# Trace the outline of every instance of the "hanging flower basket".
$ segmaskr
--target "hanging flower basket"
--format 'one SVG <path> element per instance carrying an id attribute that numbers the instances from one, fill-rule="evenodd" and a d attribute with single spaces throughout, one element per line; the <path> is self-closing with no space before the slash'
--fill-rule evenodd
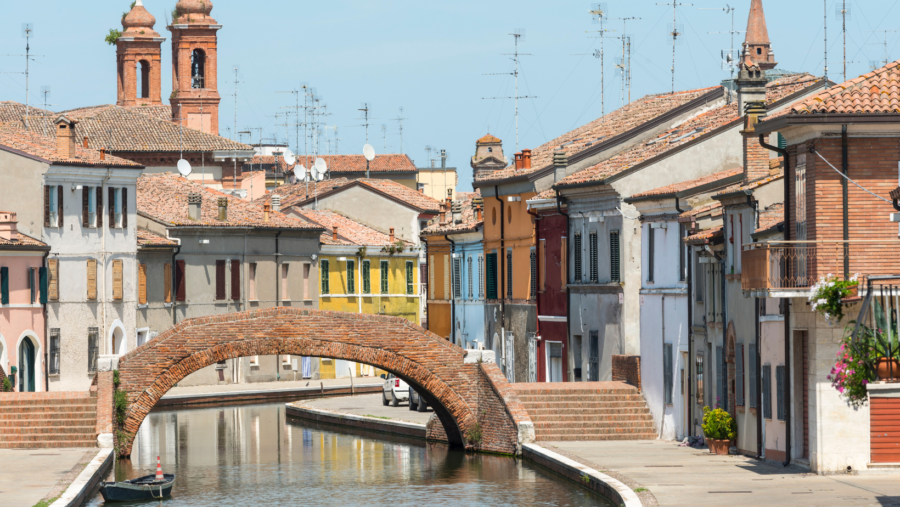
<path id="1" fill-rule="evenodd" d="M 850 280 L 840 280 L 830 274 L 822 278 L 811 289 L 811 293 L 808 299 L 813 310 L 823 315 L 831 325 L 840 323 L 844 316 L 842 299 L 858 296 L 858 275 L 854 275 Z"/>

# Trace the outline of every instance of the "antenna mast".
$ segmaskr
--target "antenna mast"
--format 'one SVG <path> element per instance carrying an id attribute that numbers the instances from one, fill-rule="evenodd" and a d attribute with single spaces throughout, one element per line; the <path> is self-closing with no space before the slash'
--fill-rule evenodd
<path id="1" fill-rule="evenodd" d="M 293 109 L 296 117 L 295 130 L 295 150 L 299 153 L 299 128 L 300 124 L 299 113 L 300 108 L 299 103 L 299 90 L 291 90 L 287 91 L 277 91 L 274 93 L 289 93 L 294 94 L 295 98 L 295 106 L 282 107 L 282 109 Z M 287 130 L 286 132 L 286 145 L 287 143 Z"/>
<path id="2" fill-rule="evenodd" d="M 621 36 L 622 44 L 622 60 L 619 67 L 622 73 L 622 104 L 625 105 L 625 88 L 628 87 L 628 102 L 630 105 L 631 99 L 631 81 L 630 54 L 631 36 L 626 34 L 627 30 L 627 21 L 638 20 L 642 18 L 634 17 L 627 17 L 625 18 L 614 18 L 623 21 L 623 31 Z"/>
<path id="3" fill-rule="evenodd" d="M 239 65 L 233 65 L 234 75 L 235 73 L 234 88 L 234 129 L 233 131 L 235 136 L 238 136 L 237 125 L 237 86 L 239 82 L 238 79 Z"/>
<path id="4" fill-rule="evenodd" d="M 677 3 L 677 0 L 672 0 L 671 5 L 673 9 L 673 22 L 671 26 L 671 29 L 668 35 L 672 35 L 672 56 L 671 79 L 671 93 L 674 94 L 675 90 L 675 86 L 674 82 L 675 76 L 676 46 L 678 43 L 678 37 L 683 35 L 683 30 L 680 30 L 677 21 L 677 7 L 682 6 L 693 6 L 693 4 L 683 3 Z M 669 4 L 658 3 L 655 5 L 668 6 Z"/>
<path id="5" fill-rule="evenodd" d="M 605 115 L 605 81 L 604 44 L 605 32 L 610 32 L 615 30 L 607 30 L 603 28 L 604 22 L 608 12 L 606 3 L 594 4 L 589 12 L 592 16 L 593 22 L 600 24 L 600 30 L 598 30 L 601 48 L 599 54 L 601 66 L 601 117 Z"/>
<path id="6" fill-rule="evenodd" d="M 400 149 L 399 153 L 403 155 L 403 120 L 408 119 L 403 117 L 403 107 L 399 107 L 399 116 L 393 120 L 399 122 Z"/>
<path id="7" fill-rule="evenodd" d="M 846 82 L 846 68 L 847 64 L 846 55 L 846 22 L 847 18 L 850 13 L 850 10 L 846 0 L 841 0 L 841 6 L 836 6 L 836 14 L 840 16 L 842 20 L 843 49 L 843 81 Z"/>
<path id="8" fill-rule="evenodd" d="M 896 32 L 899 30 L 877 30 L 869 32 L 873 33 L 884 33 L 885 37 L 884 42 L 879 42 L 870 45 L 879 45 L 884 46 L 884 59 L 881 63 L 882 66 L 886 66 L 890 61 L 888 55 L 888 48 L 887 50 L 888 43 L 887 34 Z M 870 67 L 872 67 L 872 70 L 878 68 L 877 61 L 870 62 Z M 851 63 L 856 63 L 854 62 L 848 62 Z"/>
<path id="9" fill-rule="evenodd" d="M 827 84 L 828 78 L 828 74 L 827 57 L 828 53 L 827 32 L 827 0 L 823 0 L 823 8 L 824 12 L 823 16 L 824 20 L 824 79 Z"/>
<path id="10" fill-rule="evenodd" d="M 506 99 L 515 99 L 515 118 L 516 140 L 516 151 L 519 152 L 519 130 L 518 125 L 519 113 L 518 100 L 528 98 L 538 98 L 534 96 L 518 96 L 519 56 L 530 56 L 532 54 L 518 53 L 518 40 L 524 36 L 524 30 L 520 29 L 516 29 L 513 33 L 509 33 L 514 37 L 514 54 L 502 54 L 505 56 L 513 56 L 514 65 L 514 72 L 510 73 L 504 73 L 486 74 L 489 75 L 513 75 L 515 79 L 515 93 L 513 97 L 493 97 L 483 98 L 483 100 Z"/>
<path id="11" fill-rule="evenodd" d="M 29 130 L 28 119 L 30 111 L 29 92 L 30 62 L 33 57 L 42 57 L 45 55 L 30 55 L 30 38 L 33 34 L 33 23 L 22 23 L 22 35 L 26 40 L 26 55 L 16 54 L 7 54 L 1 56 L 18 57 L 25 57 L 26 61 L 25 78 L 26 82 L 25 86 L 26 90 L 25 104 L 26 108 L 23 120 L 26 131 Z M 20 74 L 22 72 L 10 72 Z"/>
<path id="12" fill-rule="evenodd" d="M 745 33 L 742 31 L 738 31 L 734 29 L 734 15 L 735 7 L 731 7 L 727 3 L 725 9 L 713 8 L 698 8 L 698 10 L 722 10 L 727 14 L 731 14 L 731 29 L 727 32 L 707 32 L 710 34 L 719 34 L 726 33 L 730 34 L 730 45 L 728 50 L 722 52 L 723 62 L 723 71 L 725 66 L 727 66 L 730 73 L 730 80 L 733 84 L 734 78 L 734 72 L 737 66 L 737 61 L 738 57 L 736 49 L 734 47 L 734 34 Z M 727 96 L 727 102 L 731 103 L 731 92 Z"/>

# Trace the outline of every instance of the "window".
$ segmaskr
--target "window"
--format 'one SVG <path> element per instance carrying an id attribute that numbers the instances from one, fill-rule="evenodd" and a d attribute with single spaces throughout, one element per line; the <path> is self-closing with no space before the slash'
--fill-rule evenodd
<path id="1" fill-rule="evenodd" d="M 194 49 L 191 54 L 191 88 L 196 89 L 201 89 L 205 88 L 205 70 L 206 56 L 203 50 L 199 49 Z"/>
<path id="2" fill-rule="evenodd" d="M 781 421 L 786 421 L 786 413 L 784 400 L 785 386 L 785 365 L 780 365 L 776 367 L 776 385 L 777 407 L 777 419 Z"/>
<path id="3" fill-rule="evenodd" d="M 435 260 L 435 256 L 431 254 L 430 258 L 429 269 L 429 279 L 430 299 L 434 300 L 435 298 L 436 289 L 434 279 L 434 274 L 436 267 Z"/>
<path id="4" fill-rule="evenodd" d="M 329 260 L 323 258 L 320 262 L 320 269 L 319 269 L 321 280 L 321 294 L 330 294 L 330 285 Z"/>
<path id="5" fill-rule="evenodd" d="M 365 294 L 371 294 L 370 271 L 370 261 L 367 259 L 362 261 L 362 285 L 363 283 L 362 292 Z"/>
<path id="6" fill-rule="evenodd" d="M 755 343 L 748 346 L 749 352 L 748 364 L 749 370 L 749 389 L 750 393 L 749 408 L 757 408 L 757 377 L 756 366 L 757 362 L 756 347 Z"/>
<path id="7" fill-rule="evenodd" d="M 486 262 L 486 268 L 487 272 L 486 279 L 486 298 L 492 300 L 498 299 L 497 288 L 497 253 L 495 252 L 487 255 Z"/>
<path id="8" fill-rule="evenodd" d="M 97 371 L 97 365 L 99 353 L 99 331 L 97 327 L 88 327 L 88 371 L 92 373 Z"/>
<path id="9" fill-rule="evenodd" d="M 771 365 L 767 364 L 762 366 L 761 372 L 762 376 L 761 380 L 762 384 L 762 400 L 763 418 L 768 419 L 772 419 L 771 388 Z"/>
<path id="10" fill-rule="evenodd" d="M 443 257 L 443 284 L 444 282 L 443 291 L 443 300 L 450 300 L 450 264 L 449 266 L 450 259 L 449 254 Z"/>
<path id="11" fill-rule="evenodd" d="M 282 301 L 290 301 L 290 293 L 288 284 L 289 264 L 284 262 L 281 266 L 281 297 Z"/>
<path id="12" fill-rule="evenodd" d="M 467 274 L 468 296 L 469 300 L 473 299 L 473 266 L 472 257 L 468 255 L 467 260 Z"/>
<path id="13" fill-rule="evenodd" d="M 123 300 L 123 260 L 113 260 L 112 266 L 113 268 L 113 276 L 112 274 L 113 287 L 112 291 L 114 300 Z"/>
<path id="14" fill-rule="evenodd" d="M 696 355 L 696 366 L 695 370 L 696 374 L 696 403 L 699 405 L 705 405 L 704 388 L 704 357 L 702 353 Z"/>
<path id="15" fill-rule="evenodd" d="M 679 224 L 679 236 L 678 240 L 679 242 L 678 246 L 679 256 L 679 281 L 685 281 L 687 276 L 687 255 L 686 246 L 683 241 L 686 236 L 686 229 L 684 224 Z"/>
<path id="16" fill-rule="evenodd" d="M 695 275 L 694 284 L 695 298 L 696 302 L 702 303 L 704 300 L 704 292 L 706 280 L 705 275 L 705 266 L 701 265 L 699 261 L 700 259 L 699 255 L 695 257 L 694 268 L 694 277 Z"/>
<path id="17" fill-rule="evenodd" d="M 478 255 L 478 298 L 483 300 L 484 296 L 484 259 L 483 255 Z"/>
<path id="18" fill-rule="evenodd" d="M 595 382 L 599 381 L 599 331 L 593 330 L 589 332 L 589 344 L 590 348 L 589 352 L 588 377 L 588 381 Z"/>
<path id="19" fill-rule="evenodd" d="M 728 408 L 727 393 L 725 387 L 726 386 L 725 371 L 725 361 L 723 351 L 723 347 L 720 346 L 716 348 L 716 365 L 717 387 L 717 402 L 715 408 Z"/>
<path id="20" fill-rule="evenodd" d="M 407 295 L 414 295 L 414 263 L 411 261 L 406 261 L 406 291 Z"/>
<path id="21" fill-rule="evenodd" d="M 44 188 L 44 226 L 49 227 L 63 227 L 63 222 L 64 209 L 63 202 L 63 193 L 61 185 L 55 186 L 46 185 Z"/>
<path id="22" fill-rule="evenodd" d="M 239 260 L 233 259 L 231 262 L 231 299 L 234 301 L 240 301 L 241 297 L 241 278 L 240 271 L 241 264 Z"/>
<path id="23" fill-rule="evenodd" d="M 172 296 L 172 276 L 171 263 L 165 263 L 164 266 L 164 303 L 171 303 L 173 299 Z"/>
<path id="24" fill-rule="evenodd" d="M 30 297 L 29 301 L 32 305 L 36 303 L 37 290 L 37 286 L 35 282 L 35 276 L 36 268 L 32 267 L 28 269 L 28 276 L 30 293 Z"/>
<path id="25" fill-rule="evenodd" d="M 186 268 L 184 260 L 176 260 L 176 301 L 182 302 L 186 301 Z"/>
<path id="26" fill-rule="evenodd" d="M 574 239 L 573 251 L 574 261 L 574 273 L 573 282 L 577 283 L 581 283 L 583 279 L 582 266 L 582 243 L 581 234 L 575 234 Z"/>
<path id="27" fill-rule="evenodd" d="M 653 283 L 654 279 L 655 250 L 655 231 L 649 224 L 647 225 L 648 231 L 648 252 L 647 275 L 647 283 Z"/>
<path id="28" fill-rule="evenodd" d="M 673 405 L 673 345 L 670 343 L 664 343 L 663 358 L 664 393 L 665 403 L 668 405 Z"/>
<path id="29" fill-rule="evenodd" d="M 565 290 L 569 279 L 568 275 L 567 266 L 568 259 L 567 254 L 567 240 L 566 236 L 561 238 L 560 253 L 560 270 L 561 290 Z"/>
<path id="30" fill-rule="evenodd" d="M 744 394 L 744 351 L 743 344 L 736 345 L 735 363 L 736 385 L 735 390 L 736 399 L 735 401 L 737 406 L 745 407 Z"/>
<path id="31" fill-rule="evenodd" d="M 258 299 L 256 287 L 256 279 L 257 263 L 249 263 L 248 268 L 249 273 L 248 274 L 248 299 L 252 301 L 256 301 Z"/>
<path id="32" fill-rule="evenodd" d="M 47 292 L 49 300 L 59 300 L 59 286 L 58 282 L 59 278 L 59 263 L 58 259 L 48 259 L 48 273 L 49 277 L 48 284 L 48 290 Z"/>
<path id="33" fill-rule="evenodd" d="M 454 299 L 459 299 L 462 297 L 461 284 L 461 259 L 457 257 L 453 259 L 453 293 Z"/>
<path id="34" fill-rule="evenodd" d="M 546 240 L 541 239 L 539 243 L 538 260 L 538 291 L 543 292 L 546 290 Z"/>
<path id="35" fill-rule="evenodd" d="M 310 300 L 310 287 L 309 285 L 310 281 L 311 263 L 303 263 L 303 300 Z"/>
<path id="36" fill-rule="evenodd" d="M 0 304 L 5 305 L 9 305 L 9 272 L 8 267 L 0 267 Z"/>
<path id="37" fill-rule="evenodd" d="M 256 355 L 254 356 L 250 356 L 249 361 L 249 366 L 254 367 L 259 367 L 259 357 L 260 356 Z"/>
<path id="38" fill-rule="evenodd" d="M 384 260 L 380 261 L 380 290 L 381 294 L 389 294 L 389 262 Z"/>
<path id="39" fill-rule="evenodd" d="M 513 276 L 512 250 L 511 248 L 507 249 L 506 258 L 507 283 L 506 290 L 506 297 L 512 300 L 513 294 L 512 280 Z"/>
<path id="40" fill-rule="evenodd" d="M 530 251 L 530 300 L 536 300 L 537 292 L 538 276 L 538 272 L 537 253 L 536 249 L 532 247 Z"/>
<path id="41" fill-rule="evenodd" d="M 598 272 L 598 236 L 596 232 L 591 232 L 589 235 L 589 263 L 590 261 L 589 271 L 590 283 L 599 283 Z"/>
<path id="42" fill-rule="evenodd" d="M 346 260 L 347 284 L 347 294 L 351 294 L 355 293 L 355 261 L 351 260 Z"/>
<path id="43" fill-rule="evenodd" d="M 613 283 L 621 283 L 620 253 L 620 236 L 618 230 L 614 230 L 609 233 L 610 245 L 610 281 Z"/>
<path id="44" fill-rule="evenodd" d="M 49 363 L 48 368 L 49 374 L 54 375 L 60 374 L 60 328 L 51 328 L 49 335 L 49 355 L 48 359 Z"/>
<path id="45" fill-rule="evenodd" d="M 226 280 L 225 276 L 226 262 L 225 260 L 216 260 L 215 289 L 215 300 L 226 300 Z"/>
<path id="46" fill-rule="evenodd" d="M 138 304 L 146 305 L 148 301 L 147 298 L 147 263 L 142 263 L 138 265 Z"/>
<path id="47" fill-rule="evenodd" d="M 88 259 L 86 264 L 87 272 L 87 300 L 97 300 L 97 260 L 93 259 Z"/>
<path id="48" fill-rule="evenodd" d="M 94 189 L 98 187 L 85 186 L 82 187 L 82 223 L 83 227 L 98 227 L 97 220 L 99 212 L 97 201 L 97 191 Z"/>

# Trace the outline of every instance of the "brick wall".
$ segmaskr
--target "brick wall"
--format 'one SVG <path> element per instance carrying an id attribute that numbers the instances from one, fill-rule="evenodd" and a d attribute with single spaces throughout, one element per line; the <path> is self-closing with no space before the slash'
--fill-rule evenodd
<path id="1" fill-rule="evenodd" d="M 115 387 L 113 383 L 113 377 L 114 373 L 111 371 L 102 371 L 97 373 L 95 377 L 97 382 L 97 412 L 96 433 L 100 434 L 109 433 L 114 433 L 114 393 Z"/>
<path id="2" fill-rule="evenodd" d="M 750 134 L 745 134 L 743 140 L 744 184 L 764 178 L 768 177 L 770 168 L 769 163 L 771 152 L 760 145 L 758 136 L 755 132 Z M 768 145 L 769 136 L 765 135 L 765 140 Z M 746 125 L 748 117 L 745 116 L 745 129 Z"/>
<path id="3" fill-rule="evenodd" d="M 612 380 L 617 381 L 624 382 L 636 387 L 641 390 L 640 356 L 612 355 Z"/>
<path id="4" fill-rule="evenodd" d="M 357 314 L 282 307 L 185 320 L 148 343 L 127 353 L 119 360 L 120 388 L 127 392 L 129 401 L 124 430 L 130 436 L 127 442 L 120 442 L 122 455 L 129 455 L 133 437 L 146 415 L 163 395 L 179 381 L 193 372 L 222 360 L 248 356 L 284 354 L 341 359 L 364 363 L 395 373 L 416 389 L 434 409 L 443 426 L 444 438 L 451 443 L 475 449 L 507 453 L 515 452 L 518 431 L 524 411 L 505 390 L 506 381 L 495 365 L 463 364 L 464 350 L 404 319 L 389 316 Z M 481 445 L 468 445 L 465 438 L 477 423 L 481 425 L 483 435 Z M 111 386 L 105 386 L 101 377 L 98 388 L 112 391 Z M 435 428 L 430 434 L 438 439 L 440 433 Z"/>

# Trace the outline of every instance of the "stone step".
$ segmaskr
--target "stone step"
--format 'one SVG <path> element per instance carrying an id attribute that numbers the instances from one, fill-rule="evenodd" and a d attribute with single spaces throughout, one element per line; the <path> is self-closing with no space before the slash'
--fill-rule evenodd
<path id="1" fill-rule="evenodd" d="M 557 441 L 585 441 L 638 440 L 656 440 L 658 436 L 656 433 L 614 434 L 575 433 L 567 432 L 565 433 L 548 433 L 536 434 L 536 440 L 548 442 Z"/>
<path id="2" fill-rule="evenodd" d="M 91 403 L 96 404 L 96 396 L 84 396 L 61 398 L 47 398 L 43 397 L 27 398 L 10 398 L 0 395 L 0 406 L 9 407 L 39 405 L 56 406 L 63 405 L 82 404 Z"/>
<path id="3" fill-rule="evenodd" d="M 652 417 L 649 413 L 643 412 L 628 414 L 536 414 L 528 413 L 534 423 L 542 422 L 559 423 L 601 421 L 606 422 L 653 421 Z"/>
<path id="4" fill-rule="evenodd" d="M 83 424 L 63 426 L 50 426 L 38 425 L 7 427 L 2 429 L 1 439 L 5 436 L 22 435 L 51 434 L 67 434 L 71 435 L 80 434 L 93 434 L 96 429 L 96 423 Z"/>
<path id="5" fill-rule="evenodd" d="M 641 394 L 636 388 L 630 387 L 587 389 L 573 388 L 575 389 L 546 389 L 539 387 L 532 387 L 523 389 L 517 387 L 515 391 L 519 396 L 536 395 L 549 395 L 553 396 L 572 395 L 618 395 Z"/>
<path id="6" fill-rule="evenodd" d="M 612 432 L 639 432 L 645 430 L 652 431 L 654 426 L 652 421 L 615 421 L 611 422 L 603 421 L 570 421 L 568 422 L 533 422 L 535 430 L 555 430 L 559 432 L 572 430 L 573 431 L 589 431 Z"/>
<path id="7" fill-rule="evenodd" d="M 23 434 L 18 435 L 0 434 L 0 444 L 36 442 L 53 442 L 66 443 L 70 442 L 91 440 L 96 441 L 97 433 L 70 433 L 58 432 L 56 433 L 45 433 Z M 77 447 L 77 445 L 67 445 L 70 447 Z"/>
<path id="8" fill-rule="evenodd" d="M 598 408 L 537 408 L 527 407 L 526 409 L 530 417 L 579 415 L 588 416 L 621 415 L 626 414 L 644 414 L 648 413 L 645 406 L 625 407 L 610 407 L 605 406 Z"/>
<path id="9" fill-rule="evenodd" d="M 6 442 L 0 441 L 0 449 L 32 449 L 55 448 L 93 448 L 97 446 L 96 438 L 92 439 L 83 439 L 62 441 L 14 442 Z"/>
<path id="10" fill-rule="evenodd" d="M 557 410 L 572 409 L 589 410 L 612 409 L 646 409 L 646 404 L 642 401 L 629 401 L 625 402 L 608 402 L 600 403 L 594 402 L 572 403 L 557 403 L 549 402 L 527 403 L 523 404 L 526 411 L 539 410 Z"/>
<path id="11" fill-rule="evenodd" d="M 86 403 L 59 405 L 36 405 L 6 406 L 0 405 L 0 419 L 5 415 L 27 413 L 37 413 L 41 412 L 58 413 L 81 412 L 96 412 L 97 404 L 93 403 Z"/>
<path id="12" fill-rule="evenodd" d="M 602 394 L 592 395 L 576 394 L 564 395 L 548 394 L 518 395 L 520 401 L 525 402 L 576 402 L 595 401 L 599 402 L 612 401 L 629 401 L 644 400 L 643 396 L 637 393 L 631 393 L 629 394 Z"/>
<path id="13" fill-rule="evenodd" d="M 53 417 L 33 418 L 5 419 L 0 419 L 0 432 L 6 431 L 5 428 L 30 427 L 67 426 L 76 426 L 96 423 L 96 415 L 87 413 L 77 413 L 72 415 L 53 414 Z"/>

